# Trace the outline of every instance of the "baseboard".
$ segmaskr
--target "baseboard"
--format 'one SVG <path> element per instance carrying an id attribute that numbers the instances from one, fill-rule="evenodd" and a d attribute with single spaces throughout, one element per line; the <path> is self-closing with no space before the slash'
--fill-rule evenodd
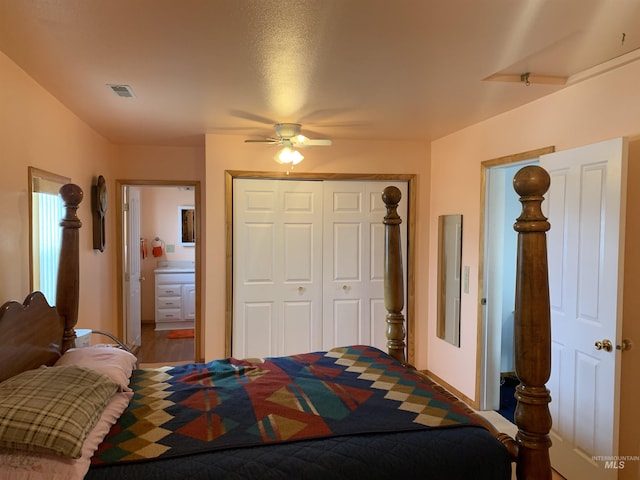
<path id="1" fill-rule="evenodd" d="M 478 411 L 478 404 L 465 395 L 447 382 L 442 379 L 432 372 L 428 370 L 421 371 L 430 378 L 436 383 L 440 385 L 452 394 L 465 403 L 473 409 Z"/>

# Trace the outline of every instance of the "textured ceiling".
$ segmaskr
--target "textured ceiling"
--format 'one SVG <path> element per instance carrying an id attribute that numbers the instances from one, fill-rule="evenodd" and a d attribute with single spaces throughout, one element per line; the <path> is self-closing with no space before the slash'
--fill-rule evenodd
<path id="1" fill-rule="evenodd" d="M 483 81 L 494 74 L 523 74 L 568 77 L 569 84 L 585 77 L 584 71 L 614 59 L 635 59 L 640 43 L 640 2 L 636 0 L 154 0 L 0 0 L 0 49 L 70 109 L 110 141 L 123 144 L 202 145 L 206 132 L 248 136 L 273 135 L 273 122 L 302 122 L 304 134 L 333 138 L 433 139 L 558 90 L 565 85 Z M 120 99 L 105 84 L 130 84 L 136 98 Z"/>

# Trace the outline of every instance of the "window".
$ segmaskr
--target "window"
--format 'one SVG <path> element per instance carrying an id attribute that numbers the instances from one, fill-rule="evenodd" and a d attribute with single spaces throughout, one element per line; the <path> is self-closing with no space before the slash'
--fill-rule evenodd
<path id="1" fill-rule="evenodd" d="M 56 297 L 57 275 L 61 241 L 61 233 L 60 222 L 64 215 L 64 204 L 58 192 L 61 186 L 70 182 L 69 178 L 58 175 L 31 167 L 29 167 L 29 188 L 30 196 L 29 201 L 31 217 L 30 227 L 31 231 L 30 239 L 31 245 L 30 253 L 31 273 L 31 290 L 40 290 L 51 305 L 55 305 Z"/>

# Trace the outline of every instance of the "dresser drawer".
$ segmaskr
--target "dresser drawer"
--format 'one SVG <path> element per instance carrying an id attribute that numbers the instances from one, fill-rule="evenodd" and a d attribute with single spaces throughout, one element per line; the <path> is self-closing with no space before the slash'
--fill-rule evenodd
<path id="1" fill-rule="evenodd" d="M 181 312 L 181 308 L 175 309 L 160 309 L 156 310 L 156 322 L 177 321 L 182 320 Z"/>
<path id="2" fill-rule="evenodd" d="M 181 297 L 170 297 L 158 296 L 156 303 L 158 309 L 180 309 L 182 304 Z"/>
<path id="3" fill-rule="evenodd" d="M 156 289 L 156 293 L 157 297 L 172 297 L 181 295 L 181 285 L 177 284 L 159 284 Z"/>
<path id="4" fill-rule="evenodd" d="M 166 273 L 156 274 L 157 283 L 162 284 L 188 283 L 193 283 L 194 279 L 194 273 L 174 273 L 170 274 Z"/>

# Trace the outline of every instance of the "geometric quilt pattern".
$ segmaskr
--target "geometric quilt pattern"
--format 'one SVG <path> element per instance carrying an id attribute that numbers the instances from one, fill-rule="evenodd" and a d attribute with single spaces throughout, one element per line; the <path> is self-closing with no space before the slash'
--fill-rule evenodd
<path id="1" fill-rule="evenodd" d="M 319 352 L 249 361 L 230 358 L 212 362 L 134 371 L 130 385 L 135 393 L 128 407 L 102 443 L 92 459 L 93 466 L 179 456 L 220 449 L 362 433 L 377 433 L 452 426 L 474 423 L 463 409 L 449 401 L 443 394 L 381 350 L 366 346 L 350 346 Z"/>

